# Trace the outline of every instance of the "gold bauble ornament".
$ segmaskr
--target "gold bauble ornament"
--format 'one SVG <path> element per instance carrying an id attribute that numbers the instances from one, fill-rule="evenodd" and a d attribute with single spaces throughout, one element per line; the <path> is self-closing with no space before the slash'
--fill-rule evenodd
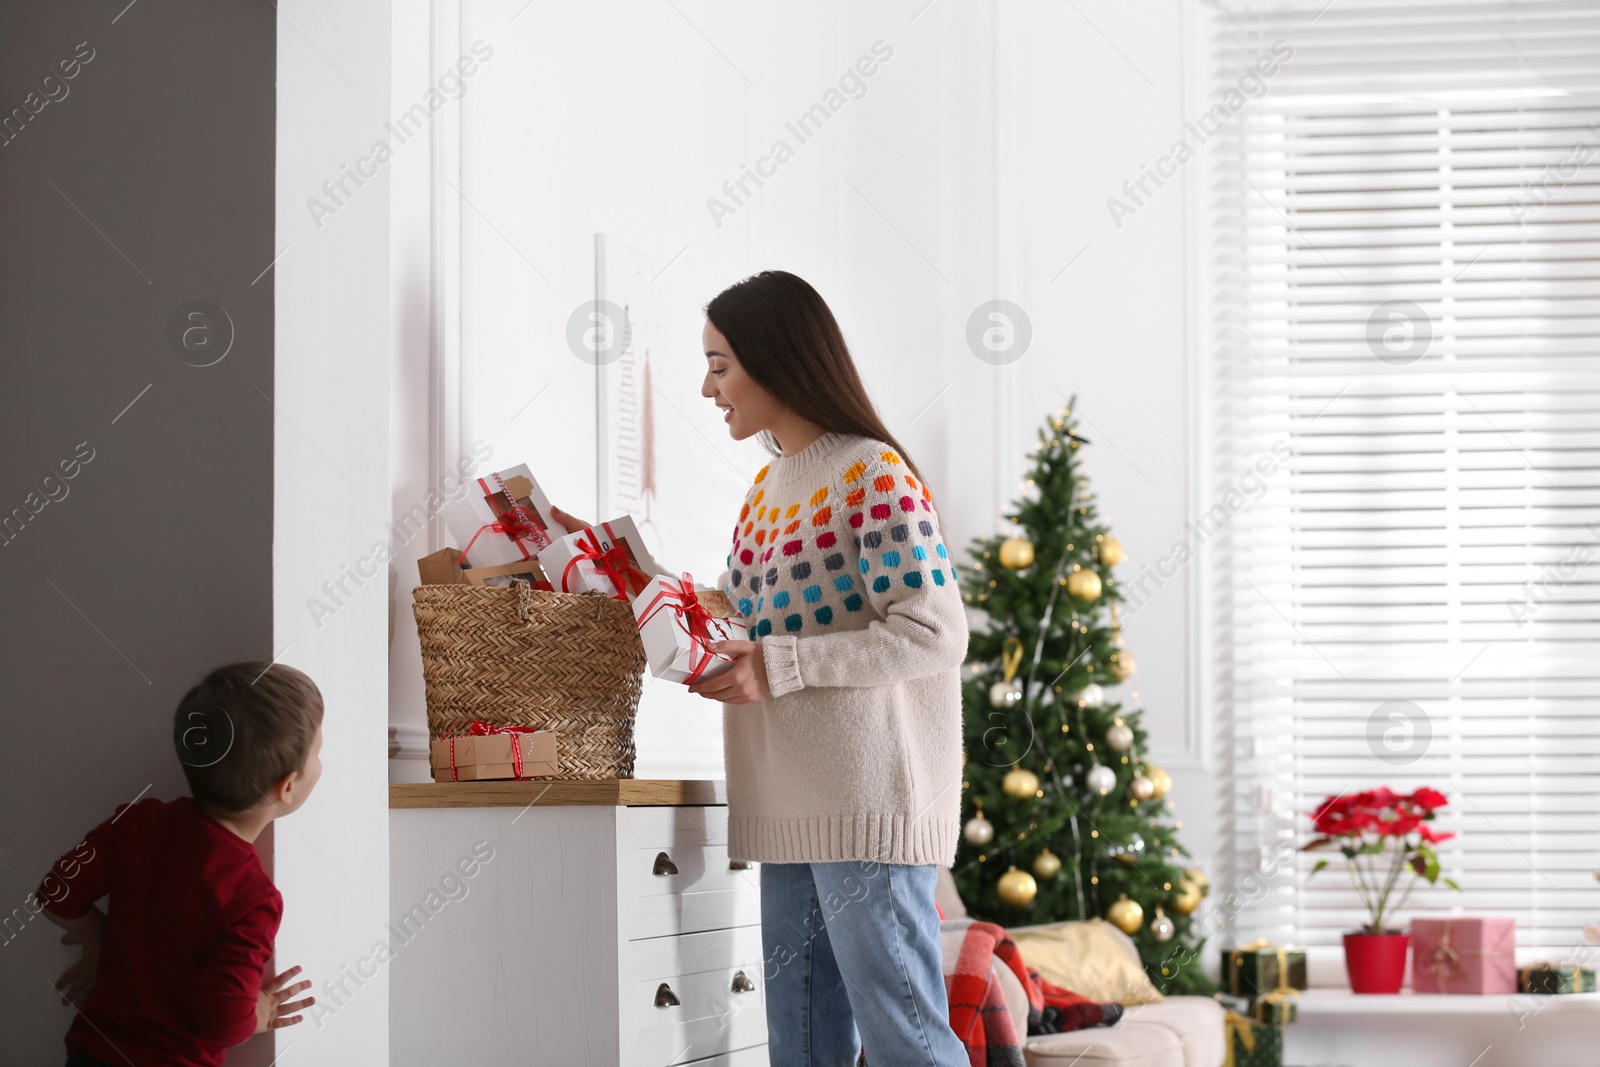
<path id="1" fill-rule="evenodd" d="M 1098 556 L 1102 566 L 1114 566 L 1126 559 L 1126 554 L 1120 541 L 1116 537 L 1107 536 L 1099 543 Z"/>
<path id="2" fill-rule="evenodd" d="M 1035 899 L 1037 892 L 1037 883 L 1034 876 L 1013 866 L 998 880 L 998 893 L 1003 902 L 1014 907 L 1025 907 Z"/>
<path id="3" fill-rule="evenodd" d="M 1160 767 L 1155 765 L 1147 765 L 1145 775 L 1151 780 L 1153 787 L 1152 799 L 1158 800 L 1162 799 L 1169 793 L 1172 786 L 1172 780 L 1170 774 Z"/>
<path id="4" fill-rule="evenodd" d="M 1175 933 L 1175 926 L 1170 918 L 1166 916 L 1161 906 L 1157 905 L 1155 909 L 1155 914 L 1150 925 L 1151 936 L 1158 942 L 1165 942 L 1171 939 Z"/>
<path id="5" fill-rule="evenodd" d="M 1019 570 L 1032 566 L 1035 556 L 1034 547 L 1031 541 L 1022 537 L 1011 537 L 1002 542 L 999 549 L 999 558 L 1002 565 L 1010 570 Z"/>
<path id="6" fill-rule="evenodd" d="M 1004 777 L 1002 783 L 1003 792 L 1007 795 L 1018 799 L 1033 798 L 1039 788 L 1039 780 L 1036 774 L 1018 766 L 1014 766 Z"/>
<path id="7" fill-rule="evenodd" d="M 1040 852 L 1032 865 L 1034 873 L 1040 878 L 1046 880 L 1053 880 L 1059 873 L 1062 865 L 1060 858 L 1047 848 Z"/>
<path id="8" fill-rule="evenodd" d="M 1128 788 L 1128 793 L 1132 799 L 1142 801 L 1151 799 L 1154 789 L 1153 783 L 1148 776 L 1141 774 L 1131 779 Z"/>
<path id="9" fill-rule="evenodd" d="M 1004 709 L 1014 707 L 1022 702 L 1024 695 L 1020 679 L 1013 679 L 1009 681 L 1000 681 L 993 683 L 989 691 L 989 698 L 993 707 Z"/>
<path id="10" fill-rule="evenodd" d="M 1209 877 L 1201 870 L 1197 868 L 1184 869 L 1184 877 L 1193 882 L 1203 890 L 1210 887 Z"/>
<path id="11" fill-rule="evenodd" d="M 1202 889 L 1186 876 L 1179 884 L 1171 902 L 1174 911 L 1180 914 L 1187 915 L 1192 913 L 1200 904 L 1202 897 Z"/>
<path id="12" fill-rule="evenodd" d="M 1126 934 L 1132 935 L 1143 925 L 1143 910 L 1139 903 L 1128 898 L 1125 893 L 1107 909 L 1106 918 Z"/>
<path id="13" fill-rule="evenodd" d="M 1079 569 L 1067 577 L 1067 590 L 1073 598 L 1088 602 L 1098 599 L 1102 592 L 1102 583 L 1098 574 L 1091 570 Z"/>
<path id="14" fill-rule="evenodd" d="M 1119 681 L 1124 680 L 1133 674 L 1136 669 L 1136 662 L 1132 654 L 1124 649 L 1120 649 L 1109 657 L 1107 669 L 1111 675 Z"/>

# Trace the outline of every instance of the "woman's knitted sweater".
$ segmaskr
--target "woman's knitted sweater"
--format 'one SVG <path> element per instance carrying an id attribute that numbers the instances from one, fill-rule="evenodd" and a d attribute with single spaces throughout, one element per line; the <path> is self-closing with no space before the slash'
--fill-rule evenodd
<path id="1" fill-rule="evenodd" d="M 769 862 L 829 862 L 855 860 L 949 866 L 954 862 L 960 823 L 962 760 L 961 671 L 969 630 L 954 570 L 929 496 L 891 445 L 857 435 L 829 432 L 795 455 L 777 457 L 757 474 L 736 524 L 724 587 L 764 654 L 771 697 L 752 704 L 724 705 L 725 770 L 729 805 L 729 858 Z"/>

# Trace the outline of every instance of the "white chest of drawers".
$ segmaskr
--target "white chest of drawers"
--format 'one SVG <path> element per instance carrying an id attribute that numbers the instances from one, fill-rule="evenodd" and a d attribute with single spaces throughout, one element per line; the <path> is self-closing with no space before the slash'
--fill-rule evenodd
<path id="1" fill-rule="evenodd" d="M 727 811 L 721 782 L 626 781 L 622 782 L 482 782 L 391 786 L 391 1061 L 403 1067 L 434 1067 L 448 1063 L 548 1067 L 752 1067 L 767 1064 L 758 865 L 731 864 L 727 852 Z"/>

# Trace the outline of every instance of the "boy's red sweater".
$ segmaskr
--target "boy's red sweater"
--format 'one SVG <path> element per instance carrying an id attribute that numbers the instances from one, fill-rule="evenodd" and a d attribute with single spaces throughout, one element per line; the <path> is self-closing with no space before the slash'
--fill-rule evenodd
<path id="1" fill-rule="evenodd" d="M 256 1003 L 281 917 L 282 897 L 263 871 L 254 847 L 200 811 L 191 797 L 166 802 L 153 799 L 118 806 L 116 813 L 89 833 L 83 844 L 57 861 L 38 889 L 39 900 L 52 913 L 68 919 L 82 917 L 101 897 L 110 896 L 96 980 L 69 1029 L 65 1047 L 111 1064 L 134 1063 L 144 1067 L 214 1067 L 222 1063 L 225 1050 L 246 1040 L 256 1027 Z"/>

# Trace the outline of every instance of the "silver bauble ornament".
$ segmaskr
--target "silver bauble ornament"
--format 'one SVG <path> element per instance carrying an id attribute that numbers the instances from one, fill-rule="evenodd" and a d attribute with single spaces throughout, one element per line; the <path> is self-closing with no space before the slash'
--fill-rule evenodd
<path id="1" fill-rule="evenodd" d="M 1133 744 L 1134 738 L 1133 732 L 1127 724 L 1118 722 L 1108 728 L 1106 732 L 1106 743 L 1113 750 L 1119 752 L 1125 751 Z"/>
<path id="2" fill-rule="evenodd" d="M 980 812 L 965 824 L 963 834 L 966 841 L 973 846 L 980 847 L 986 846 L 993 840 L 995 832 L 993 825 Z"/>
<path id="3" fill-rule="evenodd" d="M 1115 771 L 1106 765 L 1097 763 L 1087 773 L 1086 780 L 1090 789 L 1102 796 L 1108 795 L 1116 786 L 1117 778 Z"/>
<path id="4" fill-rule="evenodd" d="M 1174 936 L 1175 927 L 1171 919 L 1166 916 L 1161 906 L 1157 904 L 1155 914 L 1150 924 L 1150 932 L 1153 939 L 1158 942 L 1166 942 Z"/>
<path id="5" fill-rule="evenodd" d="M 1097 708 L 1103 706 L 1104 700 L 1104 694 L 1101 686 L 1096 683 L 1089 683 L 1073 695 L 1074 703 L 1081 703 L 1084 707 Z"/>

